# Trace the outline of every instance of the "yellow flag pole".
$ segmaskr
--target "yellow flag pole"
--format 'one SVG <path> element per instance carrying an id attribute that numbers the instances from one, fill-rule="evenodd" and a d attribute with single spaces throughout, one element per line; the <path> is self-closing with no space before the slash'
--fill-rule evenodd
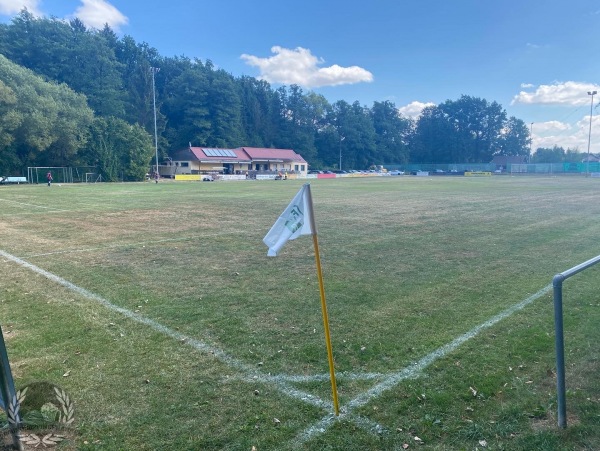
<path id="1" fill-rule="evenodd" d="M 315 257 L 320 293 L 322 312 L 328 356 L 330 375 L 332 388 L 333 400 L 335 415 L 339 417 L 339 405 L 333 357 L 330 334 L 325 294 L 322 273 L 316 226 L 311 192 L 310 188 L 310 184 L 306 184 L 306 192 L 308 203 L 310 221 L 315 252 Z"/>

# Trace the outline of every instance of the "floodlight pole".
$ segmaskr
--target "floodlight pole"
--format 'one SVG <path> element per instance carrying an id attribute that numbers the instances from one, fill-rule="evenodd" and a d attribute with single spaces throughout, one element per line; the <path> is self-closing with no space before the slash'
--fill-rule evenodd
<path id="1" fill-rule="evenodd" d="M 590 154 L 591 132 L 592 125 L 593 107 L 593 99 L 595 94 L 597 94 L 597 91 L 588 91 L 587 94 L 591 96 L 590 117 L 589 129 L 588 140 L 588 150 L 587 167 L 586 172 L 589 177 L 589 170 Z"/>
<path id="2" fill-rule="evenodd" d="M 529 163 L 531 163 L 533 154 L 532 153 L 532 146 L 533 134 L 532 130 L 534 122 L 531 122 L 530 127 L 530 137 L 529 156 Z"/>
<path id="3" fill-rule="evenodd" d="M 152 74 L 153 101 L 154 121 L 155 148 L 156 168 L 155 177 L 159 177 L 158 147 L 157 132 L 157 124 L 156 103 L 155 80 L 155 73 L 159 72 L 161 68 L 153 67 L 149 67 Z"/>
<path id="4" fill-rule="evenodd" d="M 339 143 L 339 169 L 341 172 L 342 168 L 342 140 L 343 142 L 345 138 L 344 136 L 340 136 Z"/>

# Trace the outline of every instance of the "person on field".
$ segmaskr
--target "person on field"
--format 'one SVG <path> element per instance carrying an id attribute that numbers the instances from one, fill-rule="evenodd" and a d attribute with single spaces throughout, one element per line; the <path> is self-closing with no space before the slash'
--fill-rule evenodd
<path id="1" fill-rule="evenodd" d="M 48 186 L 51 186 L 51 181 L 52 183 L 53 179 L 51 172 L 48 172 L 46 178 L 47 176 L 47 182 Z"/>

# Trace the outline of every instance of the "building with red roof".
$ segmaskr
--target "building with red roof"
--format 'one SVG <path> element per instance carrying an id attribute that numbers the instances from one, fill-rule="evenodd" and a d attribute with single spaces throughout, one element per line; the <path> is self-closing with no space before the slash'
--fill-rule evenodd
<path id="1" fill-rule="evenodd" d="M 190 146 L 175 153 L 173 157 L 166 165 L 160 166 L 159 170 L 161 176 L 173 176 L 179 174 L 207 174 L 211 173 L 232 174 L 258 174 L 283 173 L 303 175 L 307 175 L 308 164 L 301 155 L 290 149 L 257 148 L 251 147 L 241 147 L 233 149 L 197 147 Z"/>

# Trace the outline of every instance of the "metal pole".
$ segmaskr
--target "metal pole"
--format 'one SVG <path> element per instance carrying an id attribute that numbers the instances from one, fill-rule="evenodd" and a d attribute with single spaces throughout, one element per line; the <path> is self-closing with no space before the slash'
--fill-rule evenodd
<path id="1" fill-rule="evenodd" d="M 16 423 L 13 424 L 9 421 L 8 427 L 12 437 L 13 441 L 12 447 L 19 450 L 23 450 L 19 437 L 19 433 L 18 429 L 21 421 L 20 416 L 18 412 L 18 408 L 15 389 L 5 344 L 1 327 L 0 329 L 0 390 L 3 408 L 8 417 L 11 406 L 15 409 L 14 413 L 16 417 L 11 419 Z"/>
<path id="2" fill-rule="evenodd" d="M 150 69 L 152 73 L 153 100 L 154 122 L 155 147 L 156 169 L 156 176 L 157 178 L 159 173 L 158 152 L 157 129 L 157 123 L 156 104 L 155 81 L 155 73 L 161 69 L 159 68 L 151 67 Z"/>
<path id="3" fill-rule="evenodd" d="M 557 364 L 557 385 L 558 419 L 558 426 L 565 429 L 567 425 L 566 416 L 565 375 L 564 348 L 563 314 L 562 289 L 563 281 L 592 266 L 600 263 L 600 255 L 593 258 L 563 272 L 554 276 L 553 280 L 555 325 L 556 360 Z"/>
<path id="4" fill-rule="evenodd" d="M 530 153 L 529 159 L 529 163 L 531 163 L 532 157 L 533 156 L 532 151 L 532 139 L 533 141 L 532 128 L 534 123 L 532 122 L 531 121 L 530 128 L 530 142 L 529 155 Z"/>
<path id="5" fill-rule="evenodd" d="M 553 285 L 554 293 L 553 297 L 554 301 L 555 339 L 557 374 L 557 390 L 558 412 L 558 426 L 561 428 L 566 428 L 566 414 L 565 379 L 564 346 L 563 316 L 562 301 L 562 287 L 563 277 L 560 273 L 553 278 Z"/>
<path id="6" fill-rule="evenodd" d="M 326 302 L 319 249 L 316 224 L 310 187 L 310 184 L 306 183 L 306 194 L 309 212 L 315 255 L 315 259 L 319 284 L 323 320 L 328 358 L 332 391 L 333 403 L 335 416 L 339 416 L 339 404 L 333 356 Z"/>
<path id="7" fill-rule="evenodd" d="M 586 94 L 591 95 L 590 117 L 589 129 L 588 140 L 588 150 L 587 167 L 586 172 L 589 177 L 589 169 L 590 155 L 591 133 L 592 124 L 593 108 L 593 99 L 595 94 L 597 94 L 597 91 L 591 91 Z"/>
<path id="8" fill-rule="evenodd" d="M 340 136 L 339 139 L 339 169 L 341 172 L 342 168 L 342 141 L 346 138 L 342 136 Z"/>

